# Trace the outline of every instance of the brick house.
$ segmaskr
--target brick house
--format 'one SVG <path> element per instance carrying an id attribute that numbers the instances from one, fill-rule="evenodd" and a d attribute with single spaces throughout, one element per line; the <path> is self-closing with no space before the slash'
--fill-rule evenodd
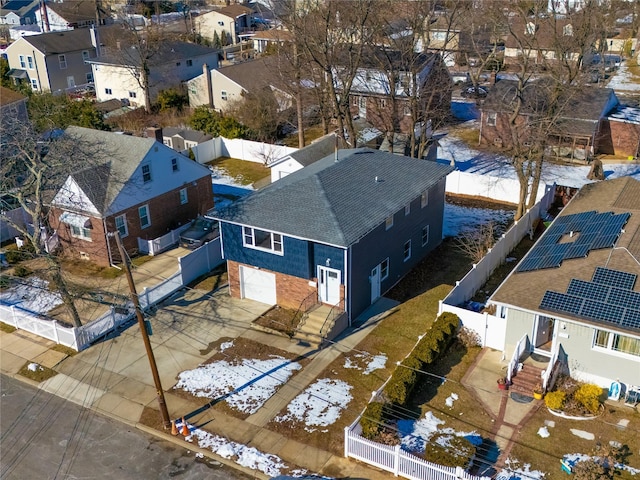
<path id="1" fill-rule="evenodd" d="M 448 166 L 365 148 L 338 151 L 243 198 L 222 211 L 211 213 L 211 217 L 220 221 L 224 256 L 227 262 L 230 291 L 232 296 L 304 311 L 312 305 L 320 305 L 343 312 L 349 324 L 409 272 L 424 257 L 441 242 L 444 208 L 446 175 L 453 169 Z"/>
<path id="2" fill-rule="evenodd" d="M 383 132 L 409 133 L 420 123 L 429 121 L 432 115 L 443 116 L 450 111 L 452 84 L 450 75 L 440 55 L 433 53 L 413 53 L 408 55 L 379 48 L 373 48 L 362 58 L 362 66 L 359 68 L 349 91 L 349 95 L 352 114 L 361 118 Z M 418 98 L 419 117 L 414 119 L 410 107 L 412 97 Z"/>
<path id="3" fill-rule="evenodd" d="M 95 148 L 92 165 L 69 176 L 51 202 L 48 222 L 57 232 L 63 248 L 71 255 L 106 266 L 118 263 L 120 259 L 114 239 L 106 234 L 118 230 L 128 253 L 133 254 L 138 250 L 138 238 L 146 240 L 154 239 L 204 213 L 213 207 L 213 194 L 210 173 L 207 168 L 174 151 L 153 138 L 142 138 L 71 126 L 64 132 L 78 144 L 86 145 L 89 150 Z"/>
<path id="4" fill-rule="evenodd" d="M 613 111 L 609 113 L 602 127 L 601 138 L 598 151 L 604 154 L 609 154 L 625 158 L 640 158 L 640 108 L 626 105 L 618 105 Z"/>
<path id="5" fill-rule="evenodd" d="M 613 89 L 586 87 L 579 91 L 569 93 L 558 101 L 561 111 L 555 120 L 547 139 L 547 154 L 559 158 L 584 160 L 593 155 L 599 153 L 606 140 L 606 131 L 607 115 L 620 105 Z M 508 148 L 511 144 L 511 130 L 508 119 L 514 110 L 517 82 L 512 80 L 500 80 L 490 90 L 481 108 L 480 142 Z M 549 94 L 549 85 L 544 78 L 525 85 L 522 96 L 522 106 L 516 122 L 519 125 L 538 122 L 547 115 L 549 106 L 546 101 Z M 519 139 L 526 143 L 526 130 L 521 129 Z"/>

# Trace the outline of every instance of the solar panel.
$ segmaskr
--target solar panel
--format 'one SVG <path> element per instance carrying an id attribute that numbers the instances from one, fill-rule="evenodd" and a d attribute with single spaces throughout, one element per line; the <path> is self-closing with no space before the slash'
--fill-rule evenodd
<path id="1" fill-rule="evenodd" d="M 592 282 L 608 285 L 628 290 L 632 290 L 636 281 L 637 275 L 629 273 L 610 269 L 603 267 L 597 267 L 592 278 Z"/>
<path id="2" fill-rule="evenodd" d="M 581 245 L 577 244 L 572 244 L 564 256 L 564 259 L 582 258 L 586 257 L 590 249 L 590 244 L 584 244 Z"/>
<path id="3" fill-rule="evenodd" d="M 615 234 L 604 235 L 600 235 L 593 241 L 591 245 L 591 249 L 595 250 L 597 249 L 610 248 L 614 246 L 617 239 L 620 233 L 613 233 Z"/>
<path id="4" fill-rule="evenodd" d="M 626 309 L 621 324 L 624 327 L 631 328 L 640 329 L 640 311 L 636 310 Z"/>
<path id="5" fill-rule="evenodd" d="M 580 316 L 596 320 L 604 321 L 615 324 L 620 324 L 622 320 L 624 312 L 624 308 L 606 303 L 587 299 L 585 299 L 582 308 L 580 312 Z"/>
<path id="6" fill-rule="evenodd" d="M 636 310 L 640 310 L 640 293 L 628 290 L 613 287 L 611 290 L 607 302 L 613 305 L 618 305 L 622 307 Z"/>
<path id="7" fill-rule="evenodd" d="M 539 307 L 540 309 L 558 312 L 563 312 L 570 313 L 574 315 L 579 315 L 584 299 L 562 293 L 550 291 L 546 291 L 544 295 Z"/>
<path id="8" fill-rule="evenodd" d="M 570 280 L 567 290 L 567 294 L 577 296 L 586 299 L 590 299 L 605 302 L 609 293 L 609 287 L 602 285 L 589 282 L 574 278 Z"/>

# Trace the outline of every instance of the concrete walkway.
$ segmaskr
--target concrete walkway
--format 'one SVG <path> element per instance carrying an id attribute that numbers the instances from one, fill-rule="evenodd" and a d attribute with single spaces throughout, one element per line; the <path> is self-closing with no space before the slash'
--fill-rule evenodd
<path id="1" fill-rule="evenodd" d="M 256 302 L 230 298 L 225 291 L 211 295 L 194 289 L 176 295 L 151 318 L 154 334 L 150 337 L 171 419 L 185 417 L 189 423 L 209 432 L 278 456 L 288 465 L 337 477 L 378 480 L 396 478 L 390 474 L 290 439 L 264 427 L 297 395 L 316 379 L 319 373 L 341 354 L 354 348 L 398 304 L 384 298 L 375 304 L 348 330 L 329 346 L 321 350 L 315 350 L 284 337 L 273 335 L 251 328 L 251 322 L 270 307 Z M 177 442 L 185 442 L 182 438 L 153 430 L 140 423 L 145 408 L 158 409 L 155 389 L 138 327 L 134 326 L 70 358 L 52 349 L 54 343 L 21 331 L 10 333 L 0 332 L 0 372 L 24 380 L 17 372 L 27 362 L 35 362 L 55 369 L 58 374 L 39 385 L 41 389 L 131 425 Z M 202 400 L 193 400 L 172 391 L 180 372 L 196 368 L 215 353 L 214 343 L 240 337 L 254 340 L 310 359 L 309 363 L 288 382 L 254 414 L 243 420 L 203 405 Z M 496 386 L 496 379 L 504 373 L 505 364 L 499 351 L 484 350 L 463 379 L 463 383 L 496 421 L 492 435 L 504 456 L 510 449 L 512 436 L 534 410 L 538 403 L 520 404 L 499 393 Z M 206 455 L 225 461 L 206 451 L 201 452 Z M 267 478 L 253 471 L 255 478 Z"/>
<path id="2" fill-rule="evenodd" d="M 475 397 L 485 410 L 495 420 L 491 433 L 496 444 L 499 449 L 499 456 L 495 465 L 501 466 L 509 454 L 514 443 L 514 436 L 542 404 L 542 401 L 533 400 L 529 403 L 519 403 L 510 398 L 508 391 L 502 391 L 497 388 L 497 379 L 506 376 L 507 361 L 502 359 L 503 352 L 488 349 L 484 349 L 477 358 L 475 362 L 462 379 L 462 383 Z"/>

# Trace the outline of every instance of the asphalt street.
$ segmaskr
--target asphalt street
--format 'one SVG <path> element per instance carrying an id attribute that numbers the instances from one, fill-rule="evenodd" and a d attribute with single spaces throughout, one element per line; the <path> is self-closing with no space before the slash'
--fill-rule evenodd
<path id="1" fill-rule="evenodd" d="M 169 479 L 192 480 L 200 479 L 225 480 L 243 480 L 251 478 L 208 458 L 196 458 L 194 452 L 148 435 L 128 425 L 118 422 L 9 377 L 2 375 L 0 379 L 0 477 L 4 480 L 48 479 L 65 480 L 84 480 L 109 478 L 113 480 L 144 479 Z"/>

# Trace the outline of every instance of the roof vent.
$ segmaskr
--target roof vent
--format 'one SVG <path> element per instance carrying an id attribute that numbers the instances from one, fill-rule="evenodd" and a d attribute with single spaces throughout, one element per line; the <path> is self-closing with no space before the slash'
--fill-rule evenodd
<path id="1" fill-rule="evenodd" d="M 375 176 L 375 183 L 379 183 L 379 179 L 378 176 Z"/>

